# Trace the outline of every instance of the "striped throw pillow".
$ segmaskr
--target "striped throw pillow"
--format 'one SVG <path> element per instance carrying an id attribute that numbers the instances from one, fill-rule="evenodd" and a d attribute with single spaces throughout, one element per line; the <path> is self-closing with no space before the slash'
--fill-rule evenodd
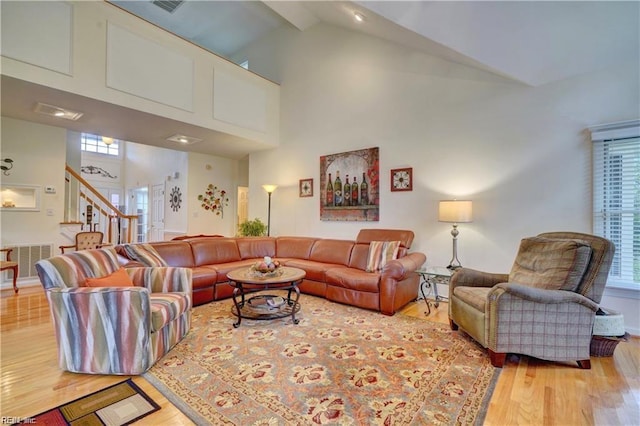
<path id="1" fill-rule="evenodd" d="M 400 241 L 372 241 L 369 246 L 368 260 L 366 270 L 368 272 L 377 272 L 381 271 L 388 261 L 392 260 L 397 258 L 400 244 Z"/>
<path id="2" fill-rule="evenodd" d="M 148 267 L 165 267 L 169 265 L 150 244 L 144 243 L 139 244 L 124 244 L 123 246 L 124 250 L 129 258 L 139 262 Z"/>

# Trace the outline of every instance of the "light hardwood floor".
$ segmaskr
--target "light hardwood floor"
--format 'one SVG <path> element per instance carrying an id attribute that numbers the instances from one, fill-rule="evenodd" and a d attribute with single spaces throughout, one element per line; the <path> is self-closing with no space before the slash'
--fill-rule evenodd
<path id="1" fill-rule="evenodd" d="M 618 344 L 613 357 L 591 357 L 592 370 L 581 370 L 573 363 L 554 363 L 510 355 L 500 374 L 485 421 L 485 425 L 640 425 L 640 337 Z M 85 375 L 63 372 L 58 369 L 55 336 L 43 290 L 39 287 L 22 288 L 17 296 L 10 289 L 0 294 L 1 382 L 0 417 L 28 417 L 120 381 L 125 377 Z M 192 423 L 142 377 L 135 377 L 134 381 L 163 408 L 139 421 L 139 425 L 187 425 Z M 427 320 L 447 323 L 447 306 L 444 302 L 427 317 L 424 301 L 420 300 L 407 306 L 403 313 Z"/>

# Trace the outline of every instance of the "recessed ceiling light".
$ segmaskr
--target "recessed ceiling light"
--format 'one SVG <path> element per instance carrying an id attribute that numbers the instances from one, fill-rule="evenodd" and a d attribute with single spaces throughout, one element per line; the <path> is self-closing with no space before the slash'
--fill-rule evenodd
<path id="1" fill-rule="evenodd" d="M 35 107 L 34 111 L 41 114 L 52 116 L 58 118 L 62 118 L 70 120 L 75 121 L 82 117 L 83 113 L 52 105 L 42 103 L 38 102 Z"/>
<path id="2" fill-rule="evenodd" d="M 168 141 L 175 142 L 182 144 L 192 144 L 197 143 L 202 141 L 202 139 L 200 139 L 193 137 L 183 135 L 179 134 L 176 134 L 172 136 L 167 138 Z"/>
<path id="3" fill-rule="evenodd" d="M 365 20 L 365 16 L 362 14 L 358 12 L 354 12 L 354 19 L 358 22 L 363 22 Z"/>

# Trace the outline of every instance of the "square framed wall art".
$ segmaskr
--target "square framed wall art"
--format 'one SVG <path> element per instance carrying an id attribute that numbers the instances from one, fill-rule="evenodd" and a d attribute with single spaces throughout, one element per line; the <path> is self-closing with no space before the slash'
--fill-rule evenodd
<path id="1" fill-rule="evenodd" d="M 399 191 L 412 191 L 413 182 L 412 175 L 412 168 L 402 168 L 398 169 L 392 169 L 390 172 L 390 188 L 392 192 Z"/>
<path id="2" fill-rule="evenodd" d="M 300 179 L 299 184 L 299 197 L 312 197 L 313 195 L 313 178 L 309 178 L 307 179 Z"/>

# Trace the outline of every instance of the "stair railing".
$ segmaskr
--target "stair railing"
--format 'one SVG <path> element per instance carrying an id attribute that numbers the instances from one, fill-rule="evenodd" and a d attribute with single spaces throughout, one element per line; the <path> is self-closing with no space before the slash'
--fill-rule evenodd
<path id="1" fill-rule="evenodd" d="M 79 224 L 83 230 L 86 225 L 89 231 L 102 231 L 105 238 L 105 243 L 117 244 L 134 242 L 137 238 L 137 229 L 138 215 L 125 215 L 78 173 L 66 164 L 65 191 L 65 211 L 63 224 Z"/>

